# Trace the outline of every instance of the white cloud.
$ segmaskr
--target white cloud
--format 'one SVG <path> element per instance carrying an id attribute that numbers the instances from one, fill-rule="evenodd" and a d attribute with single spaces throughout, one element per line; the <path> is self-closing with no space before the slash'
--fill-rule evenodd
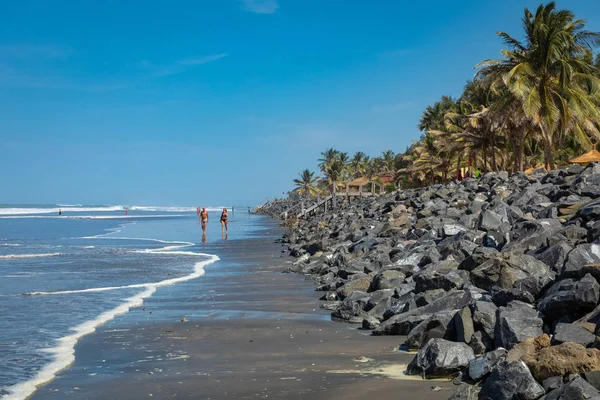
<path id="1" fill-rule="evenodd" d="M 226 53 L 219 53 L 221 54 L 217 54 L 203 57 L 197 58 L 184 59 L 176 61 L 177 64 L 184 65 L 200 65 L 215 61 L 228 56 L 228 54 Z"/>
<path id="2" fill-rule="evenodd" d="M 250 12 L 262 14 L 274 14 L 279 7 L 277 0 L 237 0 L 242 3 L 242 7 L 246 10 Z"/>
<path id="3" fill-rule="evenodd" d="M 176 75 L 185 72 L 188 68 L 209 63 L 223 58 L 229 55 L 226 53 L 216 54 L 202 57 L 183 59 L 177 60 L 171 64 L 161 65 L 154 64 L 147 60 L 143 60 L 137 63 L 137 67 L 148 72 L 151 77 L 159 77 Z"/>

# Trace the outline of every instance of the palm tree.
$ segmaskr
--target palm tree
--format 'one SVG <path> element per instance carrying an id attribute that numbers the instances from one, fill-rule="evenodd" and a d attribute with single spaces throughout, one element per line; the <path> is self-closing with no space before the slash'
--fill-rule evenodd
<path id="1" fill-rule="evenodd" d="M 544 146 L 545 163 L 548 168 L 554 168 L 553 146 L 557 138 L 566 133 L 582 138 L 588 135 L 600 137 L 597 123 L 600 119 L 598 108 L 598 89 L 600 82 L 596 74 L 598 69 L 583 60 L 584 56 L 592 51 L 592 46 L 600 44 L 600 34 L 584 30 L 585 20 L 576 20 L 571 10 L 556 10 L 555 3 L 551 2 L 546 5 L 540 5 L 534 15 L 526 7 L 523 22 L 526 38 L 525 44 L 502 31 L 498 34 L 513 50 L 502 50 L 504 60 L 486 60 L 477 66 L 483 66 L 482 74 L 500 77 L 510 92 L 519 100 L 524 114 L 539 133 Z M 595 88 L 591 93 L 585 88 Z"/>
<path id="2" fill-rule="evenodd" d="M 325 166 L 330 163 L 338 156 L 340 152 L 339 151 L 334 149 L 335 148 L 330 148 L 325 150 L 325 151 L 321 153 L 322 158 L 318 160 L 319 162 L 318 166 L 323 173 Z"/>
<path id="3" fill-rule="evenodd" d="M 325 163 L 323 171 L 325 178 L 330 185 L 331 189 L 331 193 L 333 197 L 333 201 L 334 209 L 336 206 L 336 189 L 337 185 L 343 177 L 346 170 L 346 164 L 338 157 L 336 157 L 326 164 Z"/>
<path id="4" fill-rule="evenodd" d="M 444 117 L 447 111 L 455 110 L 456 102 L 451 96 L 442 96 L 440 101 L 435 102 L 433 106 L 428 106 L 420 118 L 418 129 L 425 132 L 432 129 L 442 129 L 444 125 Z"/>
<path id="5" fill-rule="evenodd" d="M 318 183 L 319 179 L 313 175 L 316 174 L 308 169 L 304 169 L 299 175 L 299 179 L 295 179 L 293 180 L 295 187 L 294 192 L 298 193 L 301 197 L 312 197 L 316 195 L 318 191 L 316 184 Z"/>
<path id="6" fill-rule="evenodd" d="M 350 161 L 349 166 L 350 175 L 355 179 L 365 175 L 368 164 L 369 159 L 364 152 L 358 151 L 353 156 Z"/>
<path id="7" fill-rule="evenodd" d="M 382 170 L 379 172 L 384 174 L 388 173 L 392 173 L 395 172 L 395 153 L 391 150 L 387 150 L 382 152 Z"/>

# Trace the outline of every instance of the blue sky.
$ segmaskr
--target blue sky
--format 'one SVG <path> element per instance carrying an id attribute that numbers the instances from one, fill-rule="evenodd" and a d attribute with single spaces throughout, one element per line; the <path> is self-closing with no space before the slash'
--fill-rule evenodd
<path id="1" fill-rule="evenodd" d="M 0 24 L 0 163 L 3 177 L 0 203 L 65 203 L 183 205 L 254 204 L 292 189 L 291 181 L 303 168 L 315 169 L 319 153 L 329 146 L 352 153 L 359 150 L 375 156 L 387 148 L 401 153 L 419 133 L 416 127 L 422 110 L 444 94 L 458 96 L 465 82 L 474 75 L 473 66 L 485 58 L 498 58 L 502 45 L 495 32 L 502 30 L 520 37 L 520 20 L 524 7 L 536 8 L 539 1 L 507 1 L 295 0 L 215 0 L 177 1 L 11 0 L 3 2 Z M 578 17 L 587 19 L 589 30 L 600 31 L 600 8 L 595 0 L 564 0 L 556 3 L 574 11 Z"/>

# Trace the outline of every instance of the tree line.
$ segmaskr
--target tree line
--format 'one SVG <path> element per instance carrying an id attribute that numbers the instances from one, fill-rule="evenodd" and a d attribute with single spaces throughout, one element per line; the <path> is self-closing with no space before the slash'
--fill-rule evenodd
<path id="1" fill-rule="evenodd" d="M 525 7 L 522 19 L 523 40 L 519 40 L 505 32 L 497 32 L 507 49 L 501 50 L 502 59 L 485 60 L 475 66 L 477 72 L 472 80 L 468 81 L 459 97 L 444 96 L 423 111 L 418 126 L 422 136 L 399 155 L 389 150 L 378 157 L 370 158 L 360 151 L 351 158 L 345 153 L 330 149 L 324 151 L 318 165 L 323 177 L 316 177 L 314 172 L 305 169 L 294 182 L 297 195 L 312 196 L 321 191 L 332 190 L 338 182 L 361 176 L 372 178 L 383 173 L 393 175 L 393 182 L 416 185 L 447 181 L 456 178 L 461 170 L 500 171 L 519 172 L 531 167 L 543 167 L 551 169 L 597 146 L 600 141 L 600 56 L 594 52 L 600 43 L 600 33 L 585 30 L 586 20 L 576 18 L 572 11 L 557 8 L 554 2 L 540 5 L 534 13 Z"/>

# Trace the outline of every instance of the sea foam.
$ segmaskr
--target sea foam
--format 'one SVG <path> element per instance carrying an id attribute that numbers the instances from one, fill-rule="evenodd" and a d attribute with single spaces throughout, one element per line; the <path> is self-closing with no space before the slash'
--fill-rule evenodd
<path id="1" fill-rule="evenodd" d="M 185 276 L 165 280 L 157 282 L 114 287 L 105 287 L 76 290 L 48 292 L 37 292 L 27 293 L 31 295 L 52 295 L 93 292 L 134 288 L 145 288 L 142 292 L 125 300 L 122 304 L 101 314 L 95 319 L 83 323 L 71 329 L 73 334 L 57 339 L 57 346 L 44 350 L 54 356 L 53 361 L 46 365 L 31 379 L 8 388 L 8 394 L 2 400 L 23 400 L 30 396 L 41 385 L 53 379 L 59 371 L 69 366 L 75 360 L 75 345 L 80 338 L 95 331 L 97 327 L 111 320 L 120 314 L 126 313 L 132 308 L 143 304 L 144 299 L 152 295 L 158 287 L 167 286 L 197 278 L 205 274 L 204 267 L 219 260 L 219 256 L 185 251 L 169 251 L 193 245 L 193 243 L 185 242 L 172 242 L 153 239 L 144 239 L 169 244 L 177 243 L 179 246 L 168 246 L 154 250 L 145 250 L 144 253 L 167 254 L 177 255 L 182 254 L 209 258 L 195 264 L 193 272 Z M 129 239 L 127 238 L 114 238 L 118 239 Z"/>
<path id="2" fill-rule="evenodd" d="M 36 253 L 30 254 L 16 254 L 0 255 L 0 260 L 15 259 L 29 259 L 33 258 L 52 257 L 59 256 L 62 254 L 57 252 L 55 253 L 42 253 L 34 254 Z"/>

